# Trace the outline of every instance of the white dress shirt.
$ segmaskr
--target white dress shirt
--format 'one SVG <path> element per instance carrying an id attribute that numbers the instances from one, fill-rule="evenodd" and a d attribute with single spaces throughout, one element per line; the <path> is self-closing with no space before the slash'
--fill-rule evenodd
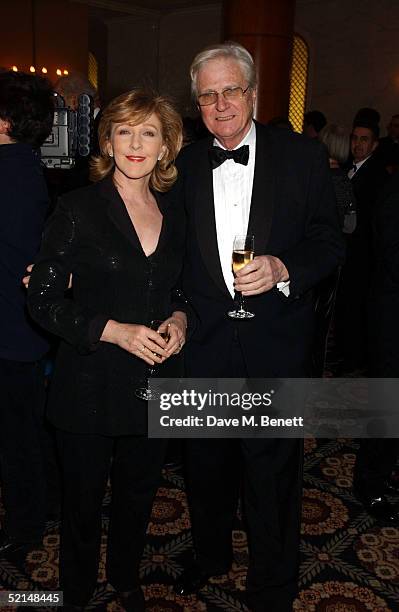
<path id="1" fill-rule="evenodd" d="M 232 270 L 232 255 L 234 236 L 247 234 L 252 194 L 255 163 L 256 143 L 256 129 L 253 121 L 251 127 L 244 139 L 234 148 L 237 149 L 245 145 L 249 145 L 249 158 L 246 166 L 229 159 L 213 170 L 213 185 L 215 218 L 218 248 L 222 271 L 225 283 L 232 297 L 234 297 L 234 278 Z M 277 288 L 287 296 L 289 295 L 289 281 L 276 284 Z M 214 145 L 226 149 L 215 137 Z M 255 255 L 257 250 L 257 238 L 255 233 Z"/>
<path id="2" fill-rule="evenodd" d="M 232 253 L 234 236 L 247 234 L 252 192 L 255 161 L 256 137 L 255 125 L 252 121 L 251 128 L 244 138 L 235 148 L 239 148 L 244 145 L 249 145 L 249 158 L 246 166 L 229 159 L 213 170 L 213 181 L 214 203 L 217 238 L 220 261 L 225 282 L 230 294 L 234 296 L 232 264 Z M 214 144 L 224 149 L 223 145 L 215 138 Z M 256 250 L 256 235 L 255 237 L 255 252 Z"/>

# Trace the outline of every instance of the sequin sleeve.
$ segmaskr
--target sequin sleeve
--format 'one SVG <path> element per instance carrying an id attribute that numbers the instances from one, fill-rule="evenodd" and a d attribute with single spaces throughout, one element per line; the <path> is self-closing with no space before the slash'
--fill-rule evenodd
<path id="1" fill-rule="evenodd" d="M 88 353 L 95 349 L 108 318 L 100 313 L 91 310 L 73 299 L 73 292 L 67 291 L 70 275 L 74 273 L 78 236 L 72 204 L 61 199 L 58 204 L 56 209 L 46 226 L 43 237 L 42 245 L 31 276 L 28 293 L 28 308 L 33 319 L 46 330 L 60 337 L 77 348 L 80 353 Z"/>

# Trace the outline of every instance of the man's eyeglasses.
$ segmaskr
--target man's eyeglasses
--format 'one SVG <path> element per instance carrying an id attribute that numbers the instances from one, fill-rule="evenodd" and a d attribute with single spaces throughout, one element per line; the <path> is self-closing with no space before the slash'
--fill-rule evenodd
<path id="1" fill-rule="evenodd" d="M 249 88 L 249 85 L 245 90 L 241 87 L 226 88 L 221 92 L 209 92 L 201 94 L 197 97 L 197 101 L 200 106 L 205 106 L 210 105 L 216 103 L 218 99 L 218 95 L 222 95 L 225 100 L 237 100 L 242 98 Z"/>

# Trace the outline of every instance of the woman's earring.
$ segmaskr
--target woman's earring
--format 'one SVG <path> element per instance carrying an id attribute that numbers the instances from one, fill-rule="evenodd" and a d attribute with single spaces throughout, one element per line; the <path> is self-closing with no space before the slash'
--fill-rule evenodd
<path id="1" fill-rule="evenodd" d="M 111 152 L 113 151 L 109 152 L 109 156 L 112 157 L 113 157 L 113 152 Z"/>

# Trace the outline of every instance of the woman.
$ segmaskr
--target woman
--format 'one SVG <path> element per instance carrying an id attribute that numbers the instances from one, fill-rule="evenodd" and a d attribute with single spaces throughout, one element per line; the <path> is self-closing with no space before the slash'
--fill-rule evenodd
<path id="1" fill-rule="evenodd" d="M 101 537 L 101 508 L 112 457 L 112 504 L 108 537 L 107 576 L 127 610 L 144 610 L 144 599 L 139 583 L 139 565 L 142 554 L 146 529 L 164 458 L 165 444 L 163 440 L 149 440 L 146 435 L 146 403 L 135 396 L 135 390 L 150 365 L 158 364 L 163 376 L 173 375 L 178 361 L 173 355 L 179 352 L 185 340 L 186 316 L 184 308 L 172 303 L 172 292 L 180 273 L 184 242 L 184 230 L 181 211 L 162 195 L 175 181 L 177 174 L 174 161 L 182 142 L 182 121 L 167 99 L 135 90 L 118 97 L 105 109 L 99 127 L 100 156 L 94 159 L 92 170 L 97 183 L 66 195 L 58 206 L 46 229 L 41 250 L 29 284 L 29 308 L 34 319 L 42 326 L 62 338 L 49 397 L 48 416 L 57 429 L 64 481 L 64 502 L 60 554 L 60 584 L 69 610 L 81 609 L 90 599 L 96 585 Z M 164 321 L 158 331 L 150 328 L 150 322 L 155 319 Z M 71 273 L 73 277 L 72 296 L 65 294 Z M 168 343 L 159 333 L 167 330 L 169 335 Z"/>
<path id="2" fill-rule="evenodd" d="M 354 230 L 356 226 L 356 203 L 350 180 L 343 168 L 348 158 L 350 149 L 350 140 L 349 135 L 343 127 L 333 124 L 328 124 L 319 132 L 319 140 L 326 146 L 329 157 L 329 162 L 334 189 L 337 201 L 338 212 L 341 224 L 342 230 L 345 234 L 351 234 Z"/>
<path id="3" fill-rule="evenodd" d="M 342 168 L 348 158 L 350 147 L 349 135 L 344 128 L 335 124 L 326 124 L 319 133 L 319 140 L 326 146 L 329 158 L 330 171 L 337 203 L 337 210 L 343 234 L 351 234 L 356 226 L 356 203 L 351 184 L 346 172 Z M 327 349 L 327 342 L 336 304 L 337 294 L 340 284 L 341 266 L 334 273 L 320 283 L 315 291 L 315 306 L 316 330 L 312 353 L 312 371 L 314 377 L 322 377 L 324 373 Z"/>

